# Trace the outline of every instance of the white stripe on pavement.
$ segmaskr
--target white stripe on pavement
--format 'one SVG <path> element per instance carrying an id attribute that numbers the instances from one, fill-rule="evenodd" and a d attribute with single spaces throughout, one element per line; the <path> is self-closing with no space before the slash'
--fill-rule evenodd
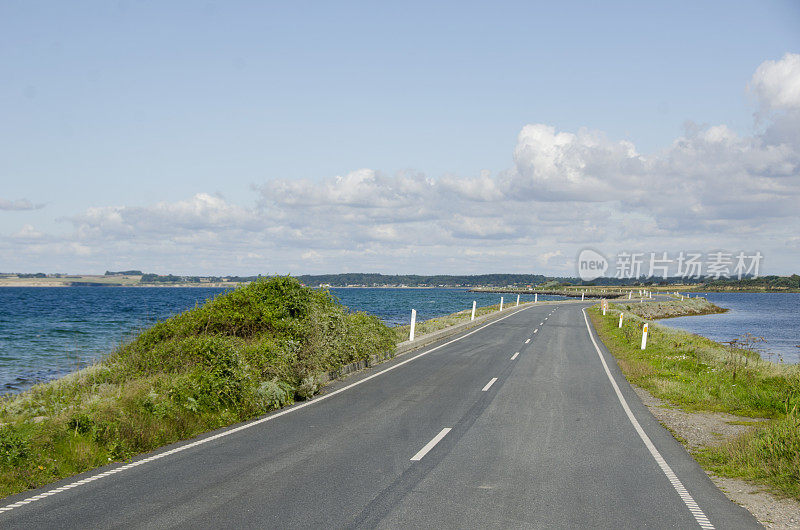
<path id="1" fill-rule="evenodd" d="M 451 428 L 444 428 L 430 441 L 421 449 L 409 460 L 413 461 L 418 461 L 420 460 L 451 431 Z"/>

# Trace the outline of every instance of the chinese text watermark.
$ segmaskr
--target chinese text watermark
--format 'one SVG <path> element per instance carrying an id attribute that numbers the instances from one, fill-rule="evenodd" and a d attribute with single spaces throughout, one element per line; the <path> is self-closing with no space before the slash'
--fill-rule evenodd
<path id="1" fill-rule="evenodd" d="M 757 278 L 763 257 L 759 251 L 751 252 L 740 251 L 736 252 L 716 251 L 706 253 L 683 251 L 672 253 L 664 252 L 619 252 L 615 257 L 613 267 L 614 277 L 618 279 L 629 279 L 659 277 L 665 278 L 676 277 L 687 279 L 707 278 L 717 280 L 723 278 L 728 279 Z M 608 259 L 596 250 L 585 249 L 580 252 L 577 262 L 578 274 L 583 281 L 590 281 L 604 275 L 611 267 Z"/>

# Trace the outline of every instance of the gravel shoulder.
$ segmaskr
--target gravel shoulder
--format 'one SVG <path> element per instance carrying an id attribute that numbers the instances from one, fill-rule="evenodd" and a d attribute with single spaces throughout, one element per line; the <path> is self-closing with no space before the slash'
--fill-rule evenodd
<path id="1" fill-rule="evenodd" d="M 748 417 L 741 417 L 724 413 L 682 411 L 653 396 L 645 389 L 632 385 L 642 401 L 665 428 L 692 453 L 698 449 L 723 443 L 745 432 L 760 420 Z M 769 492 L 766 487 L 737 479 L 721 477 L 708 473 L 713 482 L 733 501 L 749 510 L 767 529 L 800 529 L 800 502 L 790 499 L 779 497 Z"/>

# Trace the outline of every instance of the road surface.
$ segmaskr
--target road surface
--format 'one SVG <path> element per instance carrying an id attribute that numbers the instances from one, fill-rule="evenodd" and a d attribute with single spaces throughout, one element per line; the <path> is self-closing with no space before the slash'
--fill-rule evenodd
<path id="1" fill-rule="evenodd" d="M 597 338 L 593 341 L 582 309 L 590 304 L 531 305 L 492 323 L 377 366 L 329 386 L 321 396 L 250 423 L 163 448 L 126 465 L 116 464 L 0 501 L 0 528 L 215 527 L 300 528 L 304 527 L 571 528 L 756 528 L 760 524 L 745 510 L 726 499 L 679 443 L 649 414 Z"/>

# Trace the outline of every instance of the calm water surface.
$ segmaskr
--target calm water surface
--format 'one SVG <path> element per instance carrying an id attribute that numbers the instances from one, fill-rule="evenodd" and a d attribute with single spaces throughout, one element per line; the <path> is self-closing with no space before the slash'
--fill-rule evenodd
<path id="1" fill-rule="evenodd" d="M 661 320 L 661 324 L 682 329 L 719 341 L 728 341 L 736 339 L 746 333 L 764 337 L 767 341 L 763 346 L 762 358 L 777 362 L 800 363 L 800 321 L 800 293 L 763 294 L 759 293 L 710 293 L 702 295 L 715 305 L 730 309 L 728 313 L 709 315 L 683 317 Z"/>
<path id="2" fill-rule="evenodd" d="M 36 382 L 50 379 L 66 374 L 101 358 L 138 331 L 157 321 L 179 313 L 223 292 L 221 288 L 121 288 L 109 287 L 21 288 L 0 288 L 0 393 L 24 390 Z M 366 311 L 377 315 L 389 325 L 408 324 L 412 307 L 417 310 L 419 320 L 440 316 L 471 307 L 472 300 L 477 300 L 479 307 L 498 303 L 501 295 L 446 289 L 331 289 L 332 293 L 351 309 Z M 515 301 L 516 296 L 504 295 L 507 301 Z"/>
<path id="3" fill-rule="evenodd" d="M 73 288 L 0 288 L 0 393 L 24 390 L 34 383 L 58 377 L 100 359 L 137 332 L 157 321 L 179 313 L 223 292 L 217 288 L 114 288 L 77 287 Z M 765 358 L 798 363 L 800 356 L 800 294 L 735 294 L 709 293 L 707 299 L 731 311 L 725 314 L 665 319 L 664 324 L 694 332 L 719 341 L 733 340 L 746 332 L 767 338 Z M 458 289 L 353 289 L 335 288 L 330 290 L 345 306 L 375 314 L 389 325 L 409 324 L 411 308 L 417 309 L 419 321 L 470 308 L 474 299 L 479 307 L 499 303 L 500 294 L 472 293 Z M 507 304 L 515 302 L 515 295 L 504 295 Z M 521 301 L 531 300 L 532 296 L 522 296 Z M 559 297 L 539 297 L 546 300 Z"/>

